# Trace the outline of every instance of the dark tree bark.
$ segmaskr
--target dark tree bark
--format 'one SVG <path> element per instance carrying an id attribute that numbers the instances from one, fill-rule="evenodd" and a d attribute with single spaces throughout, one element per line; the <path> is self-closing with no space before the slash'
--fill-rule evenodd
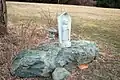
<path id="1" fill-rule="evenodd" d="M 0 0 L 0 35 L 3 35 L 7 34 L 7 13 L 6 4 L 6 0 Z"/>

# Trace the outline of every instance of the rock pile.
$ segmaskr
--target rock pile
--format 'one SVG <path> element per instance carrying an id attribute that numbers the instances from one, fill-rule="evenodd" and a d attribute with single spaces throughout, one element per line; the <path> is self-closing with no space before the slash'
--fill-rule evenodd
<path id="1" fill-rule="evenodd" d="M 59 42 L 55 42 L 48 44 L 43 44 L 34 49 L 30 49 L 21 51 L 13 60 L 12 67 L 11 66 L 11 71 L 12 75 L 13 75 L 25 78 L 32 77 L 50 77 L 52 74 L 53 79 L 56 80 L 63 80 L 68 76 L 70 75 L 70 72 L 67 71 L 65 67 L 67 65 L 74 62 L 77 65 L 75 66 L 82 64 L 87 64 L 93 61 L 98 55 L 98 48 L 97 48 L 95 43 L 93 42 L 91 42 L 82 40 L 80 41 L 71 41 L 72 45 L 71 47 L 67 48 L 63 48 L 59 46 Z M 59 78 L 58 76 L 59 74 Z"/>

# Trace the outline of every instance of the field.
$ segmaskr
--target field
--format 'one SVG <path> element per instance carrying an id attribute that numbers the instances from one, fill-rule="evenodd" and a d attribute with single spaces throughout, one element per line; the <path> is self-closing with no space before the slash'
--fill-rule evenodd
<path id="1" fill-rule="evenodd" d="M 56 19 L 59 14 L 63 12 L 67 12 L 71 15 L 72 19 L 72 33 L 71 35 L 72 39 L 79 40 L 81 39 L 88 40 L 96 42 L 100 50 L 100 55 L 98 59 L 89 65 L 89 68 L 84 70 L 77 70 L 72 80 L 120 80 L 120 31 L 120 10 L 118 9 L 98 8 L 94 7 L 65 5 L 49 4 L 26 3 L 11 2 L 7 2 L 8 16 L 8 32 L 10 33 L 3 38 L 0 38 L 0 51 L 1 49 L 0 58 L 0 80 L 21 80 L 23 79 L 18 79 L 14 77 L 11 77 L 9 73 L 10 69 L 10 64 L 12 59 L 16 54 L 18 52 L 23 49 L 28 48 L 34 47 L 44 42 L 46 34 L 47 34 L 46 29 L 50 27 L 56 27 L 57 25 Z M 38 78 L 34 79 L 28 79 L 31 80 L 42 80 Z"/>

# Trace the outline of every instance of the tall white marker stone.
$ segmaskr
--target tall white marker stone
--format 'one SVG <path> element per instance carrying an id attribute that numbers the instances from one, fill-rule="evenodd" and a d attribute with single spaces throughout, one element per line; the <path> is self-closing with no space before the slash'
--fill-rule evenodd
<path id="1" fill-rule="evenodd" d="M 71 19 L 70 15 L 66 12 L 62 13 L 59 17 L 58 15 L 58 30 L 59 38 L 59 42 L 61 47 L 71 47 L 70 37 L 71 33 Z"/>

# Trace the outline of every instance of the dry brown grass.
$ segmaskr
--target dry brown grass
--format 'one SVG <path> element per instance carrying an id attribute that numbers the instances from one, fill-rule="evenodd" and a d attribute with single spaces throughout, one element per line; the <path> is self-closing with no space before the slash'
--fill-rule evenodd
<path id="1" fill-rule="evenodd" d="M 73 72 L 73 76 L 70 80 L 120 80 L 120 49 L 119 51 L 120 45 L 120 33 L 119 35 L 120 27 L 120 10 L 116 9 L 108 9 L 91 7 L 77 6 L 62 5 L 42 4 L 30 3 L 32 4 L 25 3 L 21 3 L 7 2 L 8 14 L 8 28 L 9 34 L 4 37 L 0 38 L 0 80 L 42 80 L 39 78 L 27 79 L 23 79 L 12 77 L 11 77 L 9 73 L 10 71 L 10 66 L 12 59 L 20 50 L 38 46 L 41 43 L 45 43 L 43 42 L 48 40 L 44 37 L 47 35 L 46 29 L 50 27 L 56 27 L 57 21 L 56 23 L 56 18 L 60 13 L 65 11 L 69 12 L 72 17 L 72 39 L 83 39 L 95 41 L 98 45 L 100 49 L 101 56 L 94 62 L 90 65 L 88 69 L 82 70 L 78 70 L 77 68 L 77 71 Z"/>
<path id="2" fill-rule="evenodd" d="M 20 3 L 8 2 L 8 9 L 9 21 L 15 25 L 21 24 L 20 21 L 24 22 L 25 21 L 30 20 L 28 19 L 32 19 L 34 20 L 36 24 L 41 25 L 51 24 L 51 21 L 54 21 L 57 15 L 64 11 L 69 12 L 69 13 L 72 17 L 72 31 L 74 35 L 77 34 L 76 38 L 77 37 L 80 39 L 87 39 L 96 41 L 103 42 L 102 44 L 107 44 L 112 46 L 109 47 L 113 48 L 114 53 L 118 54 L 115 51 L 120 52 L 119 47 L 120 49 L 120 33 L 119 35 L 120 27 L 120 14 L 120 10 L 118 9 L 111 9 L 101 8 L 91 7 L 79 6 L 61 5 L 44 4 L 40 4 L 32 3 L 31 4 L 25 3 Z M 43 17 L 41 14 L 41 13 L 44 14 L 49 15 L 48 11 L 49 11 L 51 16 L 52 16 L 52 19 L 50 18 L 48 21 L 47 16 L 44 20 Z M 56 21 L 54 22 L 52 22 L 53 24 L 49 26 L 55 27 L 54 26 Z"/>
<path id="3" fill-rule="evenodd" d="M 15 26 L 9 23 L 8 29 L 9 34 L 5 36 L 0 38 L 0 52 L 1 50 L 0 57 L 0 72 L 1 70 L 0 74 L 1 78 L 0 76 L 0 80 L 17 80 L 13 78 L 10 75 L 10 67 L 12 60 L 13 57 L 15 57 L 15 55 L 19 53 L 19 51 L 23 50 L 24 49 L 33 48 L 37 46 L 42 43 L 44 43 L 45 39 L 46 33 L 45 29 L 39 27 L 38 29 L 36 24 L 35 26 L 34 23 L 30 21 L 27 21 L 29 22 L 20 25 L 18 29 L 18 26 Z"/>
<path id="4" fill-rule="evenodd" d="M 1 50 L 0 56 L 1 54 L 0 59 L 0 70 L 1 68 L 0 80 L 17 80 L 15 79 L 22 80 L 27 80 L 25 79 L 21 79 L 16 77 L 12 77 L 10 74 L 10 67 L 13 57 L 15 57 L 19 52 L 20 51 L 24 49 L 34 48 L 39 45 L 44 43 L 49 42 L 48 35 L 48 31 L 46 30 L 50 27 L 56 27 L 56 17 L 51 16 L 51 14 L 48 8 L 47 12 L 45 11 L 41 8 L 41 12 L 40 15 L 42 16 L 41 19 L 41 20 L 45 20 L 46 22 L 46 24 L 44 25 L 39 25 L 35 23 L 37 22 L 33 19 L 29 19 L 21 21 L 18 22 L 20 23 L 16 25 L 10 21 L 8 21 L 8 33 L 10 34 L 3 36 L 5 37 L 0 37 L 1 44 L 0 45 L 0 52 Z M 39 80 L 42 78 L 29 78 L 31 79 L 26 79 L 29 80 Z"/>

